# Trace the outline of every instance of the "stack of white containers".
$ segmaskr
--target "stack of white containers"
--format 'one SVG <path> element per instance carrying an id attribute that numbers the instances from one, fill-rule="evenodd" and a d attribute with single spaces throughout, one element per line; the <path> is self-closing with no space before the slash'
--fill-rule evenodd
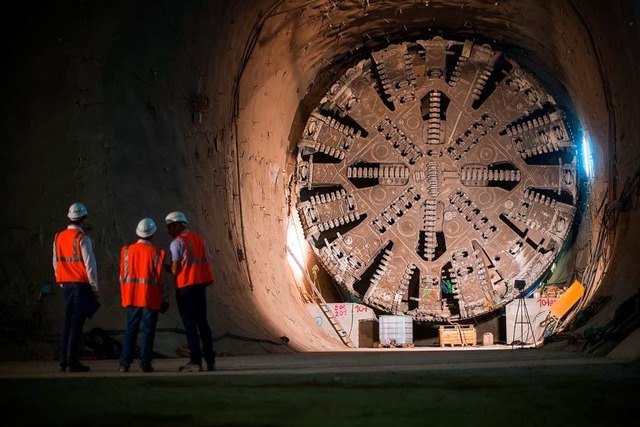
<path id="1" fill-rule="evenodd" d="M 399 315 L 379 315 L 379 343 L 382 345 L 404 345 L 413 343 L 413 320 L 411 316 Z"/>

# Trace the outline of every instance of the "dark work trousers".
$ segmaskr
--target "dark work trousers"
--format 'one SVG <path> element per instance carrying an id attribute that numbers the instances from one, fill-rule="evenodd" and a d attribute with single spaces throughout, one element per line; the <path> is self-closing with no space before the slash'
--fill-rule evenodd
<path id="1" fill-rule="evenodd" d="M 79 350 L 83 327 L 86 319 L 85 308 L 93 297 L 92 289 L 88 283 L 63 283 L 64 307 L 65 317 L 61 337 L 61 348 L 60 363 L 62 367 L 78 365 L 79 361 Z"/>
<path id="2" fill-rule="evenodd" d="M 141 332 L 140 355 L 140 365 L 143 369 L 151 367 L 152 357 L 152 353 L 158 316 L 158 311 L 147 308 L 129 306 L 126 308 L 127 318 L 127 327 L 125 335 L 121 357 L 119 361 L 120 365 L 128 368 L 131 364 L 135 355 L 136 343 L 139 331 Z"/>
<path id="3" fill-rule="evenodd" d="M 176 288 L 176 300 L 186 333 L 188 346 L 190 351 L 190 362 L 201 365 L 204 353 L 204 358 L 207 364 L 211 364 L 215 363 L 215 355 L 213 351 L 213 345 L 212 332 L 207 319 L 206 296 L 206 284 L 195 284 L 180 288 Z M 200 346 L 200 339 L 202 342 L 202 349 Z"/>

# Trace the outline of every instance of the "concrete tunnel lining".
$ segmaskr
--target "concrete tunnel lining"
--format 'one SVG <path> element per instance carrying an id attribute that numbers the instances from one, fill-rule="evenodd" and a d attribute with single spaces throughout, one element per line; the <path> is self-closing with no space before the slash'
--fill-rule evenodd
<path id="1" fill-rule="evenodd" d="M 21 79 L 36 81 L 27 97 L 12 92 L 11 104 L 19 107 L 16 122 L 26 126 L 10 128 L 10 140 L 25 142 L 8 150 L 5 195 L 39 194 L 40 213 L 29 209 L 31 202 L 20 198 L 3 212 L 8 237 L 2 253 L 20 247 L 19 263 L 3 263 L 5 290 L 16 293 L 15 312 L 28 318 L 40 282 L 50 277 L 49 244 L 69 203 L 82 199 L 89 208 L 101 274 L 102 315 L 86 324 L 114 330 L 123 327 L 116 276 L 119 246 L 131 240 L 138 217 L 150 214 L 159 220 L 169 210 L 183 209 L 213 245 L 218 280 L 209 297 L 214 332 L 277 340 L 284 334 L 290 339 L 289 347 L 221 339 L 217 351 L 245 352 L 333 350 L 341 347 L 317 328 L 302 303 L 285 254 L 294 148 L 310 110 L 327 88 L 355 59 L 364 57 L 371 50 L 399 40 L 439 34 L 483 39 L 493 42 L 541 78 L 586 127 L 597 146 L 597 177 L 590 194 L 592 206 L 612 202 L 618 192 L 614 184 L 632 175 L 638 162 L 632 145 L 621 144 L 620 128 L 630 134 L 639 126 L 629 118 L 638 101 L 630 95 L 638 84 L 627 82 L 626 55 L 617 55 L 610 49 L 616 37 L 602 38 L 608 22 L 623 22 L 633 8 L 616 3 L 611 10 L 595 2 L 549 2 L 541 0 L 524 4 L 477 1 L 385 2 L 257 1 L 252 4 L 194 3 L 148 8 L 146 3 L 117 5 L 107 12 L 112 21 L 103 18 L 100 4 L 54 23 L 56 13 L 31 18 L 45 29 L 55 29 L 68 43 L 41 42 L 32 28 L 23 29 L 23 40 L 35 47 L 29 54 L 17 50 L 14 70 L 49 68 L 49 74 L 35 71 Z M 193 120 L 191 99 L 202 92 L 212 101 L 200 124 Z M 606 283 L 614 284 L 618 276 L 637 278 L 637 270 L 603 266 L 595 280 L 612 271 Z M 50 298 L 45 302 L 51 316 L 59 323 L 60 302 Z M 175 327 L 178 312 L 174 306 L 158 327 Z M 611 168 L 610 153 L 630 159 L 623 169 Z M 619 25 L 616 35 L 637 40 L 639 34 Z M 51 160 L 37 168 L 27 159 L 44 155 Z M 630 296 L 628 287 L 608 285 L 609 292 Z M 41 176 L 57 176 L 56 182 L 43 182 Z M 168 237 L 159 235 L 158 242 L 168 247 Z M 636 54 L 639 47 L 629 44 L 624 49 Z M 583 237 L 597 236 L 596 226 Z"/>
<path id="2" fill-rule="evenodd" d="M 336 64 L 342 64 L 339 66 L 335 66 L 338 70 L 342 67 L 348 66 L 343 63 L 339 60 L 334 59 L 336 58 L 340 58 L 341 55 L 345 55 L 346 52 L 341 52 L 340 47 L 331 49 L 332 50 L 327 49 L 327 53 L 328 57 L 322 57 L 317 60 L 319 69 L 323 70 L 324 74 L 329 74 L 333 76 L 339 75 L 341 73 L 333 71 L 331 65 L 335 63 Z M 398 39 L 406 35 L 403 34 L 399 35 L 394 34 L 393 31 L 390 31 L 390 35 L 386 36 L 383 40 L 379 40 L 379 46 L 385 45 L 385 41 L 388 42 L 390 38 L 396 37 Z M 338 38 L 336 35 L 336 39 L 342 40 L 346 39 L 343 46 L 352 46 L 350 43 L 349 36 L 342 35 Z M 263 89 L 265 96 L 270 90 L 269 85 L 268 81 L 264 86 L 259 89 L 255 89 L 256 93 L 260 93 L 258 92 Z M 258 82 L 259 78 L 257 74 L 248 79 L 248 80 L 254 84 L 254 89 L 256 84 L 260 86 Z M 321 45 L 324 43 L 329 43 L 325 41 L 327 36 L 318 36 L 316 37 L 321 40 L 317 43 Z M 320 84 L 319 86 L 326 89 L 327 84 L 332 84 L 331 78 L 327 78 L 327 83 L 323 84 L 325 85 Z M 306 105 L 301 108 L 307 109 L 309 108 L 307 100 L 303 100 L 302 105 Z M 267 120 L 270 124 L 275 122 L 276 118 L 272 116 L 271 120 Z M 498 38 L 502 35 L 491 34 L 494 38 Z M 344 27 L 348 28 L 352 28 L 352 25 L 345 24 Z M 299 130 L 300 125 L 294 122 L 294 127 L 297 126 Z M 299 137 L 299 135 L 296 135 L 298 138 L 293 138 L 293 141 L 289 142 L 295 142 Z M 415 19 L 416 14 L 408 13 Z M 317 93 L 315 92 L 311 98 L 317 97 Z M 261 111 L 257 108 L 251 111 L 255 112 Z M 308 44 L 313 44 L 313 40 L 309 40 Z M 290 68 L 296 69 L 299 68 L 294 65 Z M 273 55 L 276 57 L 281 57 L 283 56 Z M 322 55 L 316 52 L 315 55 Z M 373 46 L 369 48 L 373 51 Z M 263 128 L 263 135 L 265 131 Z M 276 65 L 276 69 L 278 64 L 273 64 Z M 348 30 L 344 31 L 348 33 Z M 349 13 L 344 13 L 347 15 Z M 306 97 L 309 98 L 309 95 Z"/>

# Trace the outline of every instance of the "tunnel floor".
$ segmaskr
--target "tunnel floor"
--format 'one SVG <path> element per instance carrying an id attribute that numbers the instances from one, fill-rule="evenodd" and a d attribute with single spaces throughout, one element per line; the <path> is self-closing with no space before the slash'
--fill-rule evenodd
<path id="1" fill-rule="evenodd" d="M 614 362 L 606 358 L 588 357 L 579 352 L 524 348 L 501 345 L 495 345 L 484 347 L 449 347 L 378 349 L 361 349 L 336 352 L 320 352 L 218 357 L 216 364 L 218 372 L 194 373 L 200 375 L 306 374 L 320 374 L 366 372 L 421 371 L 433 371 L 457 369 L 472 369 L 476 370 L 521 367 L 610 364 Z M 155 372 L 151 374 L 139 373 L 135 364 L 129 373 L 117 372 L 118 360 L 82 360 L 92 370 L 87 373 L 75 373 L 71 374 L 57 371 L 57 361 L 40 361 L 6 362 L 0 363 L 0 378 L 59 378 L 82 377 L 91 378 L 143 376 L 184 376 L 192 373 L 178 373 L 178 368 L 187 363 L 188 359 L 180 358 L 154 359 Z"/>
<path id="2" fill-rule="evenodd" d="M 157 373 L 117 373 L 115 361 L 88 361 L 93 371 L 85 374 L 56 373 L 56 362 L 13 362 L 0 364 L 0 386 L 4 392 L 0 405 L 6 425 L 23 424 L 27 421 L 46 425 L 141 426 L 316 426 L 337 425 L 360 426 L 421 425 L 517 425 L 522 426 L 559 425 L 608 426 L 613 419 L 622 422 L 636 420 L 640 367 L 638 363 L 622 364 L 603 358 L 587 358 L 579 353 L 533 349 L 503 350 L 438 350 L 406 349 L 390 351 L 378 350 L 255 356 L 220 357 L 218 372 L 178 373 L 176 368 L 187 359 L 165 359 L 156 361 Z"/>

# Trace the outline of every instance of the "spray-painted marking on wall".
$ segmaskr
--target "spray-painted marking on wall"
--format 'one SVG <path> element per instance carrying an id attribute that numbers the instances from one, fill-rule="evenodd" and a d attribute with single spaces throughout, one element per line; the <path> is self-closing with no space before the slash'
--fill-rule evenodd
<path id="1" fill-rule="evenodd" d="M 347 308 L 345 304 L 336 304 L 334 307 L 334 314 L 336 317 L 345 316 L 347 315 Z"/>
<path id="2" fill-rule="evenodd" d="M 539 307 L 550 307 L 556 302 L 557 298 L 539 298 L 537 301 L 539 305 Z"/>

